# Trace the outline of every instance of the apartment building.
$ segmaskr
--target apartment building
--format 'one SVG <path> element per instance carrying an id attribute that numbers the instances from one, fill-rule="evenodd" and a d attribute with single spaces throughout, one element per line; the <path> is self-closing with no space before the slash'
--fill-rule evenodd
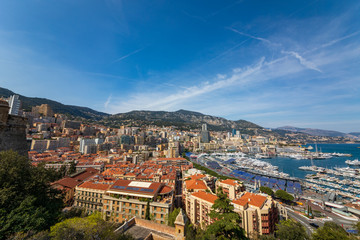
<path id="1" fill-rule="evenodd" d="M 232 201 L 234 207 L 234 211 L 240 215 L 241 219 L 240 225 L 245 231 L 248 237 L 252 237 L 258 235 L 267 235 L 273 233 L 276 225 L 279 221 L 279 211 L 286 215 L 286 210 L 269 196 L 260 195 L 247 192 L 243 192 L 240 197 Z M 203 191 L 197 191 L 188 195 L 185 202 L 185 209 L 191 223 L 202 228 L 212 223 L 212 220 L 209 216 L 212 206 L 217 198 L 215 194 Z"/>
<path id="2" fill-rule="evenodd" d="M 186 198 L 185 206 L 186 212 L 192 224 L 199 226 L 202 228 L 212 223 L 212 221 L 209 215 L 211 211 L 211 208 L 217 198 L 217 196 L 213 194 L 206 192 L 202 191 L 198 191 L 191 194 Z"/>
<path id="3" fill-rule="evenodd" d="M 273 233 L 275 230 L 276 223 L 280 222 L 279 221 L 279 216 L 278 203 L 268 196 L 246 192 L 238 199 L 231 201 L 234 206 L 234 211 L 238 213 L 241 217 L 241 227 L 245 230 L 248 237 L 256 235 L 267 235 Z"/>
<path id="4" fill-rule="evenodd" d="M 87 181 L 80 185 L 75 188 L 75 199 L 74 206 L 84 208 L 87 213 L 90 214 L 96 211 L 102 212 L 103 208 L 103 195 L 104 197 L 106 191 L 111 187 L 112 182 L 108 182 L 100 183 L 91 181 Z"/>
<path id="5" fill-rule="evenodd" d="M 130 219 L 134 217 L 145 219 L 147 208 L 149 208 L 151 219 L 158 223 L 166 223 L 168 218 L 169 213 L 173 210 L 174 195 L 173 188 L 168 186 L 163 183 L 155 182 L 148 182 L 125 180 L 117 180 L 105 193 L 103 196 L 103 214 L 105 220 L 115 222 L 122 222 Z"/>
<path id="6" fill-rule="evenodd" d="M 224 193 L 227 194 L 227 195 L 230 200 L 234 200 L 236 198 L 241 194 L 241 192 L 245 191 L 245 188 L 241 182 L 239 181 L 234 180 L 230 179 L 220 181 L 219 179 L 216 183 L 216 192 L 218 188 L 221 187 Z"/>

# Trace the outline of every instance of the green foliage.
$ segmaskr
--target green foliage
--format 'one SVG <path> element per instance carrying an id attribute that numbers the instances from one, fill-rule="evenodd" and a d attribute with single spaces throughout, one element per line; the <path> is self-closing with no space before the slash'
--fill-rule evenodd
<path id="1" fill-rule="evenodd" d="M 168 225 L 173 227 L 175 226 L 174 223 L 180 211 L 180 208 L 176 208 L 169 214 L 168 221 Z"/>
<path id="2" fill-rule="evenodd" d="M 312 235 L 312 239 L 315 240 L 340 240 L 338 239 L 345 240 L 352 239 L 342 227 L 333 222 L 326 222 L 323 227 L 318 228 Z"/>
<path id="3" fill-rule="evenodd" d="M 302 224 L 291 219 L 288 220 L 284 220 L 279 223 L 281 224 L 277 224 L 277 229 L 275 233 L 277 239 L 286 240 L 305 240 L 310 239 L 306 231 L 305 227 L 301 225 Z"/>
<path id="4" fill-rule="evenodd" d="M 187 221 L 185 227 L 185 232 L 186 240 L 191 240 L 200 239 L 196 237 L 197 233 L 197 229 L 190 223 L 189 222 L 191 221 Z"/>
<path id="5" fill-rule="evenodd" d="M 59 192 L 49 187 L 50 183 L 53 178 L 53 172 L 48 170 L 43 167 L 33 167 L 28 159 L 12 151 L 0 152 L 0 240 L 17 232 L 26 232 L 31 231 L 35 232 L 48 229 L 51 225 L 55 224 L 61 212 L 63 202 L 59 196 Z"/>
<path id="6" fill-rule="evenodd" d="M 263 186 L 261 186 L 260 189 L 260 191 L 269 195 L 272 196 L 274 193 L 271 188 Z"/>
<path id="7" fill-rule="evenodd" d="M 95 239 L 103 239 L 112 240 L 119 239 L 128 240 L 133 239 L 132 237 L 115 232 L 114 233 L 115 227 L 113 224 L 106 222 L 102 219 L 100 213 L 97 213 L 84 218 L 74 217 L 76 218 L 67 219 L 51 227 L 50 233 L 50 237 L 55 240 L 72 239 L 90 240 Z"/>
<path id="8" fill-rule="evenodd" d="M 152 219 L 151 218 L 150 213 L 150 203 L 148 200 L 145 214 L 145 219 L 148 220 Z"/>
<path id="9" fill-rule="evenodd" d="M 241 219 L 239 215 L 233 211 L 235 207 L 231 203 L 231 201 L 219 186 L 217 195 L 218 199 L 213 203 L 212 209 L 209 215 L 214 222 L 207 227 L 205 234 L 210 238 L 214 237 L 217 239 L 246 239 L 244 231 L 240 226 Z"/>
<path id="10" fill-rule="evenodd" d="M 360 233 L 360 221 L 356 223 L 354 227 L 355 227 L 355 228 L 358 232 L 359 235 Z"/>
<path id="11" fill-rule="evenodd" d="M 64 211 L 62 213 L 60 217 L 61 222 L 62 221 L 66 219 L 77 217 L 87 217 L 88 215 L 84 208 L 74 207 L 73 206 L 70 210 Z"/>
<path id="12" fill-rule="evenodd" d="M 277 240 L 274 235 L 261 235 L 261 237 L 260 235 L 258 239 L 263 240 Z"/>
<path id="13" fill-rule="evenodd" d="M 75 161 L 72 161 L 70 164 L 70 166 L 68 171 L 68 175 L 70 175 L 76 173 L 76 165 Z"/>
<path id="14" fill-rule="evenodd" d="M 294 197 L 285 191 L 283 190 L 278 190 L 275 192 L 275 196 L 283 200 L 288 201 L 293 201 L 294 199 Z"/>

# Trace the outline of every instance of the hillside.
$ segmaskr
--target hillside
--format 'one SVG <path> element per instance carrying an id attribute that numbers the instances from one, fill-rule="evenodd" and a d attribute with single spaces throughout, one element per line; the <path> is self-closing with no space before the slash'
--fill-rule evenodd
<path id="1" fill-rule="evenodd" d="M 176 126 L 180 128 L 187 129 L 199 129 L 203 123 L 208 123 L 208 130 L 225 130 L 238 129 L 243 130 L 242 133 L 257 131 L 262 131 L 262 127 L 250 122 L 243 120 L 234 121 L 228 120 L 224 118 L 207 115 L 197 112 L 190 111 L 184 110 L 179 110 L 174 112 L 160 111 L 133 111 L 125 113 L 121 113 L 110 116 L 103 119 L 104 123 L 113 124 L 113 125 L 130 123 L 139 125 L 144 124 L 152 124 L 160 126 Z"/>
<path id="2" fill-rule="evenodd" d="M 305 133 L 314 136 L 335 137 L 348 137 L 349 135 L 349 134 L 337 131 L 327 130 L 320 129 L 304 128 L 299 128 L 291 126 L 286 126 L 277 128 L 279 130 L 284 130 L 294 132 Z"/>
<path id="3" fill-rule="evenodd" d="M 55 113 L 69 114 L 75 117 L 80 117 L 88 119 L 100 119 L 105 116 L 108 116 L 109 114 L 101 112 L 96 111 L 92 109 L 86 107 L 82 107 L 70 105 L 65 105 L 61 103 L 51 100 L 44 98 L 38 98 L 26 97 L 19 94 L 18 94 L 20 99 L 22 102 L 22 108 L 28 111 L 31 111 L 32 106 L 37 106 L 43 104 L 48 104 L 52 108 Z M 8 97 L 17 93 L 15 93 L 5 88 L 0 88 L 0 96 L 7 97 Z"/>

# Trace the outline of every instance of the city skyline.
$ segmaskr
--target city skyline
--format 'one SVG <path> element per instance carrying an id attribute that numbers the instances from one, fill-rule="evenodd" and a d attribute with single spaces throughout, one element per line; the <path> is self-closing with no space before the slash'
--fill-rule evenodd
<path id="1" fill-rule="evenodd" d="M 222 117 L 233 120 L 244 119 L 266 127 L 278 127 L 286 125 L 334 130 L 345 132 L 359 131 L 360 119 L 359 68 L 360 39 L 359 2 L 348 0 L 345 4 L 335 1 L 284 2 L 250 1 L 201 2 L 131 1 L 107 1 L 102 4 L 89 4 L 83 1 L 69 3 L 63 2 L 34 2 L 21 3 L 6 1 L 0 3 L 1 9 L 7 9 L 0 17 L 0 85 L 24 96 L 49 98 L 66 104 L 84 106 L 112 114 L 134 110 L 158 110 L 173 111 L 184 109 Z"/>

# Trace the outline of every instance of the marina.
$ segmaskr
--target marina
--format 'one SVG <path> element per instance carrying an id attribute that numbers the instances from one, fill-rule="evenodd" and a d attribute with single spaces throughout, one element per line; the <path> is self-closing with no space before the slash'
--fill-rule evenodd
<path id="1" fill-rule="evenodd" d="M 359 144 L 318 144 L 316 145 L 308 145 L 307 148 L 318 156 L 326 156 L 326 159 L 313 158 L 309 159 L 290 157 L 286 154 L 290 154 L 289 147 L 284 151 L 279 151 L 278 156 L 272 158 L 264 157 L 260 154 L 250 156 L 240 152 L 234 153 L 223 153 L 201 154 L 197 156 L 197 162 L 220 173 L 237 178 L 243 181 L 247 188 L 254 190 L 262 186 L 266 186 L 276 190 L 281 189 L 295 195 L 300 195 L 303 190 L 309 190 L 324 194 L 329 192 L 333 192 L 345 199 L 352 200 L 360 200 L 360 168 L 356 168 L 360 152 L 358 148 Z M 299 147 L 290 147 L 295 150 L 291 154 L 295 155 Z M 321 155 L 319 150 L 316 151 L 317 146 L 321 151 Z"/>

